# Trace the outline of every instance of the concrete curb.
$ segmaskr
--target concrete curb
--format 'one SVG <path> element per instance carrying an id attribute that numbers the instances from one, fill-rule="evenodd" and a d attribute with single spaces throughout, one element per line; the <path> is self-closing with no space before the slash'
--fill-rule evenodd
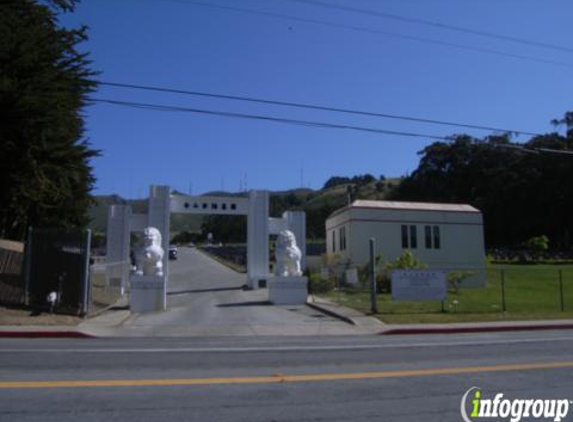
<path id="1" fill-rule="evenodd" d="M 39 330 L 22 330 L 18 331 L 4 330 L 0 332 L 0 338 L 96 338 L 96 336 L 80 331 L 70 331 L 64 330 L 60 331 L 56 330 L 45 330 L 47 331 Z"/>
<path id="2" fill-rule="evenodd" d="M 310 307 L 329 316 L 339 319 L 343 321 L 352 325 L 357 325 L 356 323 L 353 319 L 333 310 L 319 304 L 312 302 L 308 301 L 306 304 Z"/>
<path id="3" fill-rule="evenodd" d="M 522 331 L 543 331 L 554 330 L 573 329 L 573 324 L 532 324 L 530 325 L 489 325 L 465 327 L 461 327 L 457 326 L 453 327 L 429 327 L 393 328 L 380 332 L 379 335 L 409 335 L 432 334 L 453 334 L 499 332 Z"/>

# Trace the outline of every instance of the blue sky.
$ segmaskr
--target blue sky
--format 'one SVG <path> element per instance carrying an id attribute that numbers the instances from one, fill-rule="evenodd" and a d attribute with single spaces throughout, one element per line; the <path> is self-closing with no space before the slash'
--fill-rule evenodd
<path id="1" fill-rule="evenodd" d="M 90 38 L 83 45 L 103 81 L 154 86 L 319 105 L 543 133 L 554 131 L 550 120 L 561 116 L 572 107 L 573 33 L 573 2 L 562 0 L 322 0 L 330 4 L 370 10 L 566 47 L 570 51 L 546 48 L 361 13 L 284 0 L 202 0 L 199 5 L 193 0 L 82 0 L 75 13 L 60 18 L 65 25 L 87 24 Z M 149 184 L 164 184 L 194 194 L 223 189 L 236 192 L 246 182 L 249 189 L 279 190 L 300 187 L 320 188 L 329 177 L 368 173 L 399 177 L 416 169 L 420 150 L 433 141 L 429 139 L 292 125 L 178 112 L 152 111 L 97 103 L 85 109 L 87 137 L 104 154 L 93 162 L 97 179 L 95 194 L 117 193 L 126 197 L 146 196 Z M 93 97 L 316 121 L 443 136 L 464 132 L 481 138 L 491 133 L 487 131 L 207 98 L 103 87 Z M 424 42 L 406 37 L 418 38 L 529 57 L 550 63 Z M 224 8 L 244 8 L 258 13 L 247 13 Z M 339 26 L 307 22 L 303 20 L 328 22 Z M 519 136 L 515 141 L 526 141 L 529 136 Z"/>

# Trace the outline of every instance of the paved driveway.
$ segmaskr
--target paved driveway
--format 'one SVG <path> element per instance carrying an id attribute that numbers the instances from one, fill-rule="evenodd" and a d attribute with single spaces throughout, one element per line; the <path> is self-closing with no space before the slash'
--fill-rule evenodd
<path id="1" fill-rule="evenodd" d="M 273 306 L 268 301 L 267 289 L 252 291 L 243 290 L 246 280 L 246 275 L 234 271 L 212 259 L 195 249 L 180 248 L 179 259 L 175 261 L 170 261 L 170 270 L 168 292 L 168 308 L 167 312 L 136 315 L 123 324 L 117 331 L 118 335 L 186 336 L 191 335 L 218 336 L 241 335 L 276 335 L 361 334 L 356 327 L 326 315 L 307 306 Z"/>

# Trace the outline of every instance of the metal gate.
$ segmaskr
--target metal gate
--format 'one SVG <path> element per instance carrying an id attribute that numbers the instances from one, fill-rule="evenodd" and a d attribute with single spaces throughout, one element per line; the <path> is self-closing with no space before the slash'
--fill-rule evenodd
<path id="1" fill-rule="evenodd" d="M 52 228 L 34 228 L 29 230 L 26 252 L 26 284 L 27 302 L 31 307 L 44 310 L 52 308 L 54 312 L 76 315 L 84 315 L 88 312 L 89 294 L 89 271 L 91 230 L 67 230 Z M 50 303 L 47 299 L 51 293 L 54 302 Z"/>

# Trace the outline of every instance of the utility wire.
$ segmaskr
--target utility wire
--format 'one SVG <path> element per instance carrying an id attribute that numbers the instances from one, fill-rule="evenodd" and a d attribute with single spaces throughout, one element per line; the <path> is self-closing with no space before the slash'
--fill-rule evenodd
<path id="1" fill-rule="evenodd" d="M 562 52 L 573 53 L 573 48 L 564 46 L 536 41 L 479 30 L 447 24 L 399 15 L 391 14 L 370 9 L 366 9 L 329 3 L 317 0 L 285 0 L 288 1 L 317 6 L 373 16 L 405 22 L 429 26 L 447 30 L 471 34 L 511 42 L 560 51 Z"/>
<path id="2" fill-rule="evenodd" d="M 552 154 L 558 154 L 570 156 L 573 156 L 573 151 L 567 150 L 560 150 L 545 148 L 533 147 L 529 147 L 521 145 L 511 144 L 500 144 L 494 146 L 497 148 L 502 148 L 514 150 L 525 153 L 534 154 L 538 155 L 543 153 Z"/>
<path id="3" fill-rule="evenodd" d="M 319 128 L 337 129 L 357 131 L 380 134 L 419 138 L 439 140 L 450 142 L 455 139 L 453 136 L 442 136 L 400 131 L 394 131 L 376 128 L 360 126 L 336 124 L 325 122 L 291 119 L 282 118 L 271 116 L 230 112 L 202 109 L 146 103 L 123 101 L 99 98 L 88 98 L 91 102 L 108 104 L 156 111 L 171 112 L 185 112 L 244 119 L 251 119 L 279 123 Z M 573 156 L 573 151 L 549 149 L 545 148 L 531 148 L 516 144 L 509 145 L 496 145 L 496 147 L 509 148 L 523 152 L 537 154 L 541 153 L 558 154 Z"/>
<path id="4" fill-rule="evenodd" d="M 156 111 L 183 112 L 196 113 L 224 117 L 228 117 L 246 119 L 250 119 L 280 123 L 322 128 L 338 129 L 358 131 L 381 134 L 441 140 L 450 141 L 451 137 L 442 136 L 400 131 L 395 131 L 369 127 L 337 124 L 325 122 L 281 118 L 272 116 L 231 112 L 194 108 L 138 102 L 123 101 L 101 98 L 90 97 L 88 100 L 92 102 L 101 103 L 146 109 Z"/>
<path id="5" fill-rule="evenodd" d="M 508 129 L 479 125 L 460 123 L 421 118 L 391 114 L 341 108 L 312 104 L 299 103 L 273 100 L 251 97 L 211 93 L 159 87 L 120 83 L 108 81 L 100 81 L 99 84 L 106 86 L 161 92 L 222 99 L 292 107 L 350 114 L 384 118 L 401 120 L 440 125 L 460 127 L 474 129 L 520 134 L 534 136 L 541 136 L 541 134 L 527 131 Z"/>
<path id="6" fill-rule="evenodd" d="M 573 64 L 563 62 L 544 59 L 532 56 L 511 53 L 503 51 L 486 48 L 448 42 L 429 38 L 407 35 L 386 31 L 358 26 L 342 24 L 314 19 L 294 16 L 231 6 L 226 6 L 199 1 L 189 0 L 162 0 L 176 3 L 180 3 L 223 10 L 263 16 L 292 21 L 314 24 L 367 33 L 391 37 L 452 48 L 512 58 L 516 59 L 568 68 L 573 68 Z"/>
<path id="7" fill-rule="evenodd" d="M 394 119 L 406 121 L 474 129 L 511 134 L 518 134 L 534 136 L 544 136 L 541 133 L 479 125 L 459 123 L 398 115 L 356 110 L 309 104 L 264 99 L 252 97 L 228 95 L 168 88 L 152 86 L 129 84 L 106 81 L 97 81 L 97 85 L 161 92 L 172 93 L 223 99 L 251 102 L 316 110 L 344 113 L 367 116 Z M 60 91 L 56 90 L 51 92 L 34 92 L 34 95 L 48 96 L 52 96 Z M 23 91 L 15 91 L 11 89 L 0 89 L 0 92 L 7 93 L 18 93 L 23 94 Z M 29 94 L 32 92 L 25 92 Z"/>

